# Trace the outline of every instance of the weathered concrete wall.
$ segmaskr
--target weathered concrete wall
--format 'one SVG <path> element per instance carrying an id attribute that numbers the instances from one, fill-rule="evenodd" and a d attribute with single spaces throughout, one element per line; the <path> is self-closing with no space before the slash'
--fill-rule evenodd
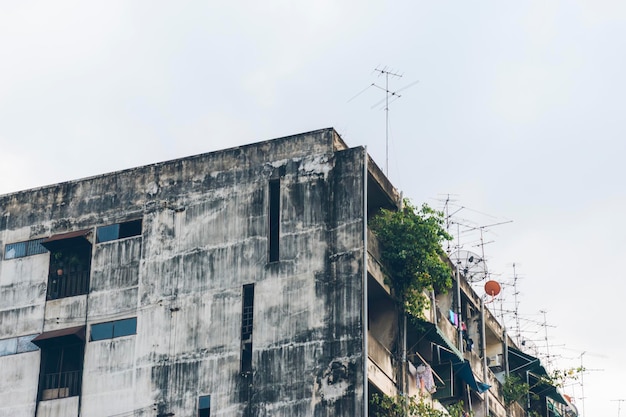
<path id="1" fill-rule="evenodd" d="M 35 400 L 37 393 L 37 382 L 39 374 L 39 353 L 38 351 L 0 357 L 0 368 L 2 371 L 2 378 L 0 378 L 0 416 L 7 417 L 32 417 L 35 413 Z"/>
<path id="2" fill-rule="evenodd" d="M 93 244 L 90 294 L 45 302 L 49 255 L 45 254 L 0 261 L 0 288 L 7 301 L 0 305 L 0 339 L 85 324 L 91 324 L 137 316 L 137 334 L 86 343 L 82 392 L 78 405 L 83 416 L 119 415 L 152 416 L 173 413 L 177 416 L 196 415 L 198 395 L 211 395 L 211 415 L 280 416 L 360 416 L 363 404 L 363 322 L 362 318 L 364 235 L 364 149 L 346 149 L 333 130 L 325 130 L 8 195 L 0 197 L 0 248 L 4 257 L 4 244 L 138 218 L 143 220 L 142 236 Z M 0 357 L 0 368 L 10 367 L 11 383 L 28 393 L 0 403 L 0 415 L 32 416 L 36 401 L 38 366 L 23 376 L 23 358 L 37 356 L 36 352 Z M 240 376 L 240 345 L 242 314 L 242 285 L 255 283 L 252 377 Z M 268 180 L 280 177 L 280 262 L 268 263 Z M 41 401 L 38 415 L 67 416 L 69 399 Z"/>
<path id="3" fill-rule="evenodd" d="M 48 254 L 41 254 L 22 258 L 7 260 L 0 263 L 0 339 L 9 337 L 40 333 L 43 326 L 42 319 L 44 311 L 44 307 L 48 269 Z"/>

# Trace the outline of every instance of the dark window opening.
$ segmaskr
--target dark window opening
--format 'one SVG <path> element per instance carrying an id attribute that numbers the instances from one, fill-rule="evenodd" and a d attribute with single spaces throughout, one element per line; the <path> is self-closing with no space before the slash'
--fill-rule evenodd
<path id="1" fill-rule="evenodd" d="M 33 342 L 41 347 L 40 381 L 38 395 L 40 401 L 76 396 L 81 394 L 83 364 L 84 356 L 84 326 L 77 331 L 63 335 L 63 330 L 48 333 L 59 333 L 58 337 L 47 338 L 46 334 L 41 335 L 34 339 Z"/>
<path id="2" fill-rule="evenodd" d="M 198 417 L 210 417 L 210 395 L 204 395 L 206 396 L 201 396 L 199 397 L 198 406 Z"/>
<path id="3" fill-rule="evenodd" d="M 142 231 L 142 219 L 136 220 L 99 227 L 96 233 L 96 242 L 99 243 L 141 235 Z"/>
<path id="4" fill-rule="evenodd" d="M 54 236 L 43 241 L 42 243 L 50 252 L 50 264 L 47 294 L 47 300 L 56 299 L 78 295 L 87 294 L 89 290 L 89 286 L 92 248 L 91 243 L 85 238 L 89 231 L 81 231 L 62 235 Z"/>
<path id="5" fill-rule="evenodd" d="M 254 298 L 254 284 L 244 285 L 243 289 L 242 326 L 241 331 L 241 370 L 242 374 L 249 374 L 252 370 L 252 344 L 253 322 Z"/>
<path id="6" fill-rule="evenodd" d="M 279 245 L 280 223 L 280 179 L 269 181 L 269 237 L 268 235 L 269 243 L 269 262 L 275 262 L 279 260 Z"/>
<path id="7" fill-rule="evenodd" d="M 91 334 L 90 341 L 95 341 L 115 338 L 118 337 L 136 334 L 137 320 L 136 318 L 131 318 L 110 322 L 95 324 L 91 325 Z"/>
<path id="8" fill-rule="evenodd" d="M 22 242 L 13 243 L 5 245 L 5 254 L 4 259 L 8 260 L 18 258 L 39 254 L 46 253 L 47 249 L 40 244 L 44 240 L 43 238 Z"/>

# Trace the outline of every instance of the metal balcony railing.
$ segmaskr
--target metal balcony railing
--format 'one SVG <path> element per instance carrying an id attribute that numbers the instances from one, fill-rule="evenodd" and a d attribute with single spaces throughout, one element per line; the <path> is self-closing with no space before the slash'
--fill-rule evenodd
<path id="1" fill-rule="evenodd" d="M 84 294 L 88 293 L 90 274 L 89 270 L 70 270 L 64 270 L 60 275 L 57 271 L 53 271 L 49 274 L 47 293 L 47 299 L 50 300 Z"/>
<path id="2" fill-rule="evenodd" d="M 48 400 L 76 396 L 80 394 L 82 379 L 82 370 L 75 371 L 70 371 L 55 373 L 45 374 L 43 378 L 41 396 L 41 400 Z"/>

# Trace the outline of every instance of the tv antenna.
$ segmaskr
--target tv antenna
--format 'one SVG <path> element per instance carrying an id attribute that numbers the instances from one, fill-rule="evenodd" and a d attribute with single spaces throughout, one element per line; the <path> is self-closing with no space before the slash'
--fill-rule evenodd
<path id="1" fill-rule="evenodd" d="M 379 77 L 384 76 L 385 78 L 385 83 L 384 87 L 373 83 L 358 93 L 349 100 L 348 103 L 371 87 L 375 87 L 385 92 L 385 98 L 371 106 L 372 109 L 378 106 L 384 102 L 385 118 L 385 176 L 389 175 L 388 169 L 389 149 L 389 111 L 390 97 L 392 98 L 391 103 L 401 97 L 400 92 L 418 83 L 419 81 L 415 81 L 397 90 L 393 91 L 389 90 L 389 77 L 402 78 L 402 74 L 393 71 L 386 66 L 381 68 L 378 67 L 373 70 L 377 72 Z"/>
<path id="2" fill-rule="evenodd" d="M 513 281 L 514 293 L 514 315 L 516 330 L 516 340 L 518 345 L 520 344 L 521 328 L 520 324 L 519 309 L 519 303 L 518 298 L 519 292 L 517 287 L 518 277 L 516 273 L 516 265 L 517 264 L 513 263 L 513 277 L 514 283 Z"/>
<path id="3" fill-rule="evenodd" d="M 547 319 L 546 317 L 547 311 L 542 309 L 540 312 L 543 316 L 543 322 L 542 326 L 544 327 L 544 337 L 546 348 L 546 365 L 549 369 L 552 363 L 552 360 L 550 354 L 548 338 L 548 332 L 547 327 L 548 329 Z"/>
<path id="4" fill-rule="evenodd" d="M 621 403 L 625 401 L 626 401 L 626 399 L 617 399 L 613 400 L 610 401 L 614 402 L 618 402 L 618 412 L 617 416 L 620 417 L 620 413 Z"/>
<path id="5" fill-rule="evenodd" d="M 379 72 L 379 77 L 385 75 L 385 86 L 384 88 L 374 83 L 373 86 L 379 88 L 385 92 L 385 107 L 384 107 L 386 119 L 385 130 L 385 141 L 385 175 L 388 176 L 388 147 L 389 125 L 389 97 L 394 96 L 394 101 L 402 96 L 398 95 L 398 91 L 393 92 L 389 90 L 389 76 L 400 78 L 403 76 L 400 74 L 389 71 L 386 66 L 381 69 L 377 68 L 373 71 Z M 380 102 L 372 106 L 372 107 L 376 107 Z"/>

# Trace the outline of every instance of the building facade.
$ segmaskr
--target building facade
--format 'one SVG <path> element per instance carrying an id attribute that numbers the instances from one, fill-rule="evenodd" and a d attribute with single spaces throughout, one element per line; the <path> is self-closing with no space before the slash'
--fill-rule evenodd
<path id="1" fill-rule="evenodd" d="M 0 382 L 0 417 L 185 416 L 366 416 L 374 412 L 369 405 L 372 394 L 421 396 L 436 408 L 465 399 L 465 409 L 505 416 L 495 370 L 481 365 L 485 355 L 497 356 L 498 345 L 507 347 L 494 320 L 483 354 L 468 351 L 458 336 L 462 329 L 442 317 L 454 301 L 449 294 L 434 294 L 423 328 L 403 328 L 377 252 L 377 240 L 367 228 L 367 220 L 381 208 L 396 209 L 401 205 L 400 193 L 390 184 L 362 147 L 349 148 L 332 128 L 0 196 L 0 367 L 5 373 Z M 464 309 L 470 314 L 478 298 L 462 279 Z M 435 386 L 426 391 L 420 375 L 426 369 Z M 522 368 L 533 361 L 519 354 Z"/>

